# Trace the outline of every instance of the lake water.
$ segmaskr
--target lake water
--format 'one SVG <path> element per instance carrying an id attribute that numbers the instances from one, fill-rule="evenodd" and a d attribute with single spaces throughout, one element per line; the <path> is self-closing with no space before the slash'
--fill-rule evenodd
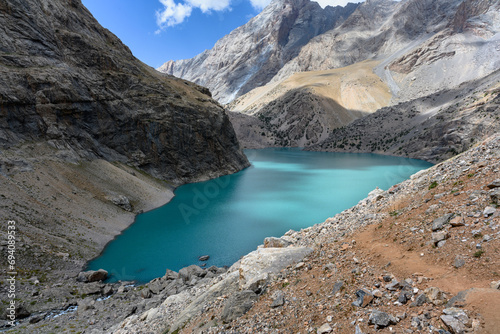
<path id="1" fill-rule="evenodd" d="M 106 247 L 102 255 L 89 263 L 89 269 L 105 269 L 112 274 L 111 280 L 134 280 L 145 282 L 164 275 L 167 268 L 176 271 L 192 264 L 200 265 L 199 256 L 210 255 L 207 266 L 230 266 L 242 256 L 254 250 L 268 236 L 279 237 L 291 229 L 298 230 L 319 223 L 356 204 L 376 187 L 385 189 L 406 179 L 417 171 L 430 167 L 430 163 L 418 160 L 369 154 L 312 152 L 281 148 L 277 149 L 244 150 L 253 166 L 236 174 L 205 182 L 185 185 L 178 188 L 172 201 L 161 208 L 139 215 L 134 223 Z"/>

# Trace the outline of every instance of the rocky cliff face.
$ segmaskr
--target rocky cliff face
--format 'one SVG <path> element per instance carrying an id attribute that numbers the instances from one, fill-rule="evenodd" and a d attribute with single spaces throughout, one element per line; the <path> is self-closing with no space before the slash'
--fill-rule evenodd
<path id="1" fill-rule="evenodd" d="M 456 89 L 446 90 L 424 97 L 389 107 L 383 108 L 374 113 L 355 121 L 346 127 L 337 129 L 332 132 L 327 140 L 310 149 L 324 151 L 357 152 L 373 152 L 383 154 L 406 156 L 422 159 L 435 163 L 443 161 L 467 150 L 478 142 L 500 131 L 500 70 L 482 79 L 463 84 Z"/>
<path id="2" fill-rule="evenodd" d="M 327 7 L 323 9 L 315 2 L 307 0 L 274 0 L 257 16 L 244 25 L 238 28 L 217 42 L 213 49 L 206 51 L 191 59 L 166 62 L 159 70 L 166 73 L 192 81 L 209 88 L 221 103 L 227 103 L 253 89 L 268 83 L 283 66 L 299 54 L 301 48 L 309 42 L 312 38 L 332 29 L 345 20 L 356 8 L 357 4 L 350 4 L 345 7 Z"/>
<path id="3" fill-rule="evenodd" d="M 211 98 L 208 90 L 191 83 L 161 74 L 134 58 L 129 49 L 107 30 L 103 29 L 78 0 L 61 1 L 9 0 L 0 3 L 0 25 L 3 31 L 0 37 L 0 143 L 5 149 L 26 141 L 47 141 L 61 154 L 74 161 L 80 158 L 101 158 L 120 161 L 140 168 L 155 176 L 178 183 L 204 179 L 235 171 L 247 166 L 248 162 L 240 150 L 232 127 L 222 108 Z"/>

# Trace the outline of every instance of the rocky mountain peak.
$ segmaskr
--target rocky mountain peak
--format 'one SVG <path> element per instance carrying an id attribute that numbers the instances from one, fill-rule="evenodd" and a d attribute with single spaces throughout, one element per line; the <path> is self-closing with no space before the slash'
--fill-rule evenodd
<path id="1" fill-rule="evenodd" d="M 358 4 L 350 4 L 345 7 L 333 7 L 321 8 L 318 3 L 307 0 L 274 0 L 261 13 L 217 42 L 214 47 L 191 59 L 167 62 L 157 70 L 192 81 L 209 88 L 220 102 L 226 103 L 256 87 L 261 86 L 269 82 L 282 67 L 299 53 L 301 48 L 313 38 L 333 28 L 342 22 L 357 8 Z"/>

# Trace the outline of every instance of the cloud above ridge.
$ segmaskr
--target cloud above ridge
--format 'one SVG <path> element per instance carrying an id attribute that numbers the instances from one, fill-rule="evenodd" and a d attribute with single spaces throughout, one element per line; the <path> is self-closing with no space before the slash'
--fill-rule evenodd
<path id="1" fill-rule="evenodd" d="M 219 11 L 230 10 L 231 0 L 158 0 L 164 7 L 156 11 L 156 21 L 159 28 L 155 33 L 159 33 L 165 29 L 183 23 L 185 19 L 189 17 L 194 9 L 198 9 L 205 13 L 210 13 L 213 11 Z M 344 6 L 349 2 L 362 2 L 365 0 L 313 0 L 320 4 L 324 9 L 327 5 L 334 6 L 340 5 Z M 268 5 L 272 0 L 248 0 L 255 9 L 260 11 Z"/>

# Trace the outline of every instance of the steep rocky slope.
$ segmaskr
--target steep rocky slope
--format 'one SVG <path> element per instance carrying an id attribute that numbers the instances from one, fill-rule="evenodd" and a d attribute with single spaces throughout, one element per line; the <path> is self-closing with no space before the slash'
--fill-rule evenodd
<path id="1" fill-rule="evenodd" d="M 497 134 L 460 155 L 414 175 L 410 179 L 387 190 L 376 189 L 355 206 L 319 224 L 300 231 L 290 231 L 280 238 L 266 238 L 263 245 L 237 262 L 226 272 L 202 286 L 197 286 L 168 297 L 159 305 L 140 314 L 132 315 L 108 330 L 114 333 L 303 333 L 428 333 L 496 333 L 499 327 L 500 291 L 499 255 L 500 237 L 500 212 L 495 206 L 499 204 L 500 138 Z M 62 324 L 65 320 L 54 320 L 50 324 Z"/>
<path id="2" fill-rule="evenodd" d="M 182 183 L 202 180 L 237 171 L 249 165 L 240 148 L 232 126 L 222 107 L 211 98 L 208 90 L 195 84 L 160 73 L 140 62 L 118 38 L 100 26 L 79 0 L 63 1 L 7 0 L 0 2 L 0 155 L 0 216 L 16 222 L 16 268 L 19 280 L 31 279 L 44 283 L 50 282 L 53 288 L 66 285 L 70 276 L 75 276 L 89 259 L 98 255 L 106 243 L 132 223 L 136 214 L 166 203 L 172 196 L 174 187 Z M 1 300 L 7 301 L 7 290 L 3 280 L 7 271 L 7 228 L 0 230 Z M 55 306 L 50 297 L 32 300 L 30 295 L 17 295 L 30 309 L 47 310 Z"/>
<path id="3" fill-rule="evenodd" d="M 346 21 L 336 28 L 311 40 L 292 61 L 288 62 L 269 84 L 251 91 L 228 105 L 229 110 L 254 114 L 260 120 L 234 115 L 230 116 L 236 127 L 239 139 L 246 147 L 283 146 L 314 146 L 314 150 L 333 149 L 398 154 L 436 161 L 440 161 L 466 149 L 470 144 L 463 144 L 478 135 L 480 139 L 494 132 L 496 127 L 490 125 L 492 119 L 486 119 L 483 125 L 479 114 L 470 111 L 459 121 L 462 113 L 455 113 L 453 122 L 448 116 L 444 122 L 433 122 L 434 131 L 436 136 L 452 123 L 460 122 L 464 127 L 478 130 L 461 132 L 459 142 L 423 136 L 419 136 L 419 142 L 406 147 L 399 145 L 392 150 L 386 147 L 388 138 L 379 138 L 365 125 L 370 123 L 373 130 L 386 137 L 390 137 L 395 129 L 401 134 L 411 128 L 420 129 L 429 128 L 429 124 L 422 126 L 423 118 L 399 117 L 410 104 L 420 113 L 434 114 L 440 107 L 447 108 L 454 104 L 465 105 L 470 94 L 458 85 L 468 82 L 471 87 L 500 68 L 500 46 L 499 41 L 500 3 L 493 1 L 468 0 L 463 2 L 447 0 L 433 1 L 414 0 L 399 2 L 377 0 L 364 2 Z M 341 119 L 345 111 L 338 107 L 373 102 L 375 96 L 381 96 L 381 85 L 357 85 L 352 88 L 358 95 L 338 94 L 331 86 L 326 95 L 333 101 L 320 107 L 317 98 L 311 98 L 311 91 L 323 86 L 326 73 L 336 70 L 327 70 L 369 58 L 377 58 L 379 62 L 370 69 L 373 73 L 362 73 L 363 64 L 374 63 L 365 61 L 336 69 L 354 76 L 378 76 L 390 90 L 392 97 L 390 101 L 378 99 L 378 107 L 393 105 L 392 109 L 384 109 L 386 117 L 380 118 L 371 116 L 331 135 L 337 145 L 327 138 L 329 133 L 363 115 L 358 115 L 333 124 L 317 114 L 328 114 Z M 307 87 L 294 78 L 298 76 L 309 78 Z M 364 137 L 365 142 L 357 142 L 353 135 Z M 284 84 L 290 94 L 281 95 Z M 388 121 L 392 118 L 400 120 L 395 123 Z M 364 110 L 358 107 L 346 109 Z M 447 90 L 447 94 L 436 93 Z M 439 102 L 428 103 L 429 99 Z M 297 114 L 303 121 L 297 121 Z"/>
<path id="4" fill-rule="evenodd" d="M 356 121 L 345 127 L 334 130 L 324 142 L 309 149 L 324 151 L 372 152 L 383 154 L 406 156 L 418 158 L 433 162 L 439 162 L 465 151 L 477 142 L 500 131 L 500 70 L 482 79 L 463 84 L 456 89 L 446 90 L 421 98 L 389 107 L 383 108 L 374 113 Z"/>
<path id="5" fill-rule="evenodd" d="M 344 126 L 363 116 L 389 104 L 391 99 L 389 87 L 372 71 L 379 62 L 373 61 L 366 61 L 339 69 L 323 71 L 297 73 L 284 80 L 255 89 L 230 103 L 227 107 L 231 111 L 230 117 L 240 142 L 244 147 L 275 146 L 292 146 L 307 147 L 324 141 L 333 129 Z M 242 113 L 252 115 L 245 117 L 237 114 Z M 266 143 L 261 142 L 265 139 L 259 137 L 266 137 Z"/>
<path id="6" fill-rule="evenodd" d="M 330 30 L 345 20 L 356 8 L 358 4 L 350 4 L 345 7 L 327 7 L 323 10 L 317 3 L 306 0 L 274 0 L 260 14 L 218 41 L 212 49 L 206 51 L 191 59 L 167 62 L 157 70 L 186 79 L 207 87 L 213 92 L 215 98 L 222 103 L 227 103 L 253 89 L 268 83 L 281 68 L 298 54 L 301 48 L 305 45 L 314 37 Z"/>
<path id="7" fill-rule="evenodd" d="M 63 2 L 14 1 L 2 2 L 0 21 L 3 31 L 1 37 L 0 100 L 2 114 L 0 132 L 3 147 L 10 147 L 26 140 L 48 140 L 51 145 L 79 156 L 94 158 L 98 157 L 130 163 L 157 177 L 184 182 L 216 176 L 226 172 L 236 171 L 248 163 L 239 148 L 231 126 L 221 107 L 210 98 L 208 90 L 187 82 L 160 74 L 134 58 L 129 49 L 108 31 L 101 27 L 79 1 Z"/>

